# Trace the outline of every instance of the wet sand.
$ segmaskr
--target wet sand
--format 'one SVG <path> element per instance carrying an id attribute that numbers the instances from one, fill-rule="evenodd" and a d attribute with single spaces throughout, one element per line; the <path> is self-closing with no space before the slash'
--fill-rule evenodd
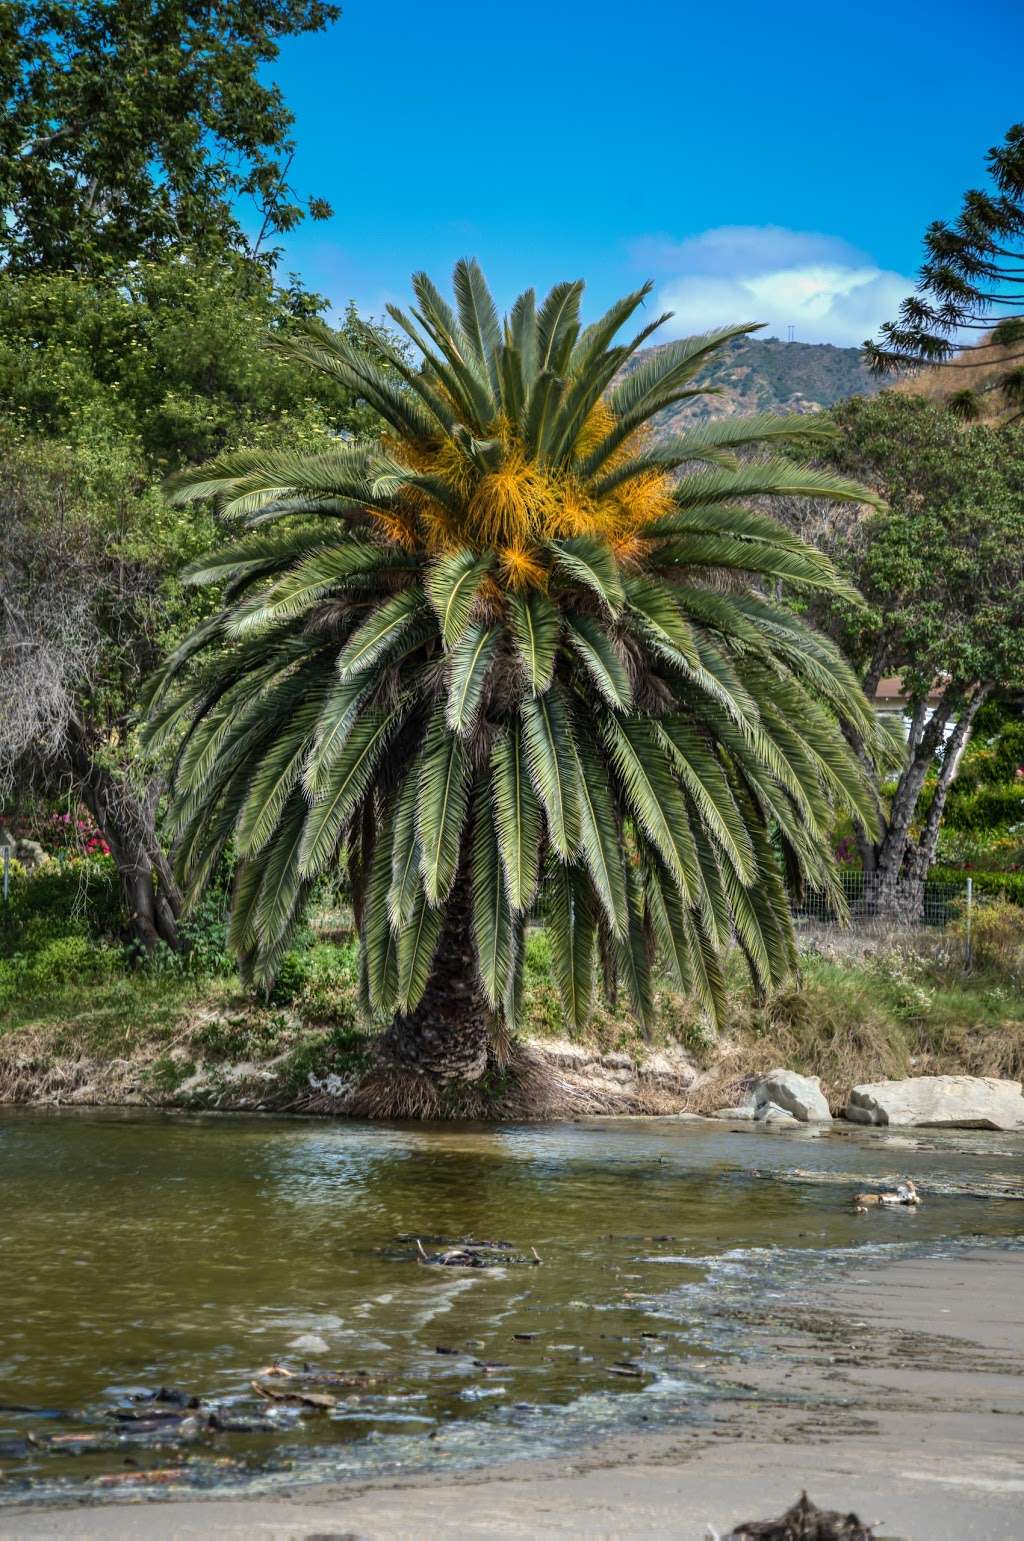
<path id="1" fill-rule="evenodd" d="M 275 1496 L 0 1510 L 0 1536 L 138 1538 L 143 1541 L 192 1536 L 308 1538 L 542 1537 L 549 1536 L 703 1538 L 746 1519 L 763 1519 L 782 1513 L 804 1486 L 821 1506 L 855 1510 L 885 1536 L 921 1541 L 1019 1541 L 1024 1524 L 1024 1253 L 981 1251 L 950 1260 L 917 1260 L 867 1268 L 845 1267 L 836 1287 L 810 1306 L 785 1303 L 767 1307 L 775 1352 L 760 1363 L 737 1366 L 733 1380 L 747 1400 L 717 1403 L 703 1427 L 615 1441 L 567 1459 L 511 1465 L 482 1472 L 353 1486 L 310 1487 Z"/>

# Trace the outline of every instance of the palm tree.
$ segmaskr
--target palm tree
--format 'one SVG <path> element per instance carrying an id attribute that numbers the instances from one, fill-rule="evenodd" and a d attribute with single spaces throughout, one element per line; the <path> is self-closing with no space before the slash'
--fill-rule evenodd
<path id="1" fill-rule="evenodd" d="M 542 914 L 551 935 L 554 970 L 570 1030 L 586 1023 L 600 965 L 607 989 L 621 984 L 642 1023 L 651 1016 L 653 956 L 714 1015 L 722 999 L 721 949 L 735 938 L 762 993 L 795 968 L 786 879 L 834 884 L 827 832 L 839 808 L 871 828 L 876 806 L 865 764 L 881 747 L 872 711 L 842 656 L 770 592 L 850 594 L 833 565 L 762 511 L 771 495 L 871 499 L 860 486 L 769 452 L 772 443 L 819 442 L 823 429 L 813 417 L 764 414 L 703 424 L 664 444 L 646 426 L 660 409 L 702 393 L 693 382 L 722 346 L 753 327 L 730 327 L 635 357 L 664 315 L 623 344 L 614 340 L 649 290 L 629 294 L 586 330 L 580 324 L 581 282 L 557 285 L 539 307 L 528 290 L 501 322 L 477 264 L 458 263 L 453 309 L 424 274 L 413 278 L 417 307 L 389 312 L 423 359 L 368 332 L 365 351 L 316 322 L 275 348 L 359 392 L 384 421 L 376 443 L 332 441 L 316 452 L 243 450 L 175 479 L 178 501 L 212 497 L 256 528 L 190 567 L 192 583 L 226 583 L 223 607 L 170 656 L 151 691 L 149 736 L 155 746 L 177 742 L 172 771 L 180 880 L 195 895 L 231 841 L 238 857 L 229 936 L 247 980 L 271 980 L 318 878 L 347 861 L 360 937 L 363 1007 L 383 1025 L 382 1061 L 438 1083 L 481 1077 L 493 1028 L 518 1020 L 526 922 Z"/>

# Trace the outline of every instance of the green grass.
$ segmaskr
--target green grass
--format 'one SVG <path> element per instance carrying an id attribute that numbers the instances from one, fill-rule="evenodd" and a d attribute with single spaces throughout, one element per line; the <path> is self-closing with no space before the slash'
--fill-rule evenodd
<path id="1" fill-rule="evenodd" d="M 647 1041 L 622 1004 L 600 1003 L 583 1041 L 591 1049 L 640 1055 L 649 1044 L 678 1043 L 713 1076 L 700 1105 L 717 1106 L 730 1099 L 722 1089 L 777 1063 L 819 1075 L 836 1103 L 858 1081 L 950 1071 L 1020 1077 L 1024 1066 L 1024 916 L 1016 905 L 980 909 L 976 919 L 977 967 L 968 974 L 962 966 L 962 940 L 950 932 L 930 938 L 927 956 L 894 947 L 871 956 L 807 955 L 799 978 L 762 1003 L 753 1001 L 740 958 L 727 960 L 728 1010 L 718 1032 L 709 1027 L 692 1000 L 664 985 L 657 993 L 656 1027 Z M 148 1094 L 168 1099 L 200 1069 L 206 1083 L 191 1105 L 229 1105 L 238 1088 L 238 1066 L 271 1067 L 274 1080 L 256 1088 L 274 1106 L 302 1105 L 314 1079 L 351 1076 L 365 1062 L 373 1039 L 358 1015 L 358 952 L 352 940 L 318 941 L 294 955 L 279 987 L 286 999 L 253 1000 L 231 979 L 138 971 L 73 982 L 62 977 L 45 992 L 24 994 L 0 1007 L 0 1062 L 12 1034 L 20 1034 L 8 1063 L 27 1054 L 41 1072 L 58 1060 L 130 1061 Z M 568 1035 L 551 973 L 550 944 L 543 930 L 534 930 L 527 942 L 523 1035 L 543 1041 Z"/>
<path id="2" fill-rule="evenodd" d="M 102 1056 L 128 1055 L 157 1038 L 170 1038 L 191 1011 L 218 1000 L 228 992 L 223 981 L 186 978 L 153 978 L 141 972 L 88 983 L 68 983 L 40 994 L 28 993 L 0 1006 L 0 1037 L 26 1028 L 50 1030 L 55 1053 L 82 1051 Z"/>

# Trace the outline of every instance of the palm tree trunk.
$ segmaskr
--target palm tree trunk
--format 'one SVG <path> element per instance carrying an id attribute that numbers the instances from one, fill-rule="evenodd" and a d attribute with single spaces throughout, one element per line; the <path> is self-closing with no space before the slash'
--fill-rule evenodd
<path id="1" fill-rule="evenodd" d="M 381 1041 L 382 1060 L 429 1078 L 438 1085 L 479 1080 L 487 1066 L 493 1016 L 479 983 L 472 933 L 472 898 L 468 873 L 460 872 L 450 895 L 427 987 L 421 1002 L 410 1015 L 396 1017 Z"/>

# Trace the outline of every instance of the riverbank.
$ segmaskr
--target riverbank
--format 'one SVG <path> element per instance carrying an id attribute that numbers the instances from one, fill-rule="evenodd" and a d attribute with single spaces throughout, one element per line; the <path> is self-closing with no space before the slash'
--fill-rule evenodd
<path id="1" fill-rule="evenodd" d="M 0 1537 L 103 1535 L 110 1538 L 359 1536 L 368 1538 L 597 1536 L 701 1538 L 746 1519 L 764 1519 L 782 1512 L 804 1487 L 821 1506 L 854 1509 L 882 1535 L 926 1541 L 1016 1541 L 1024 1495 L 1024 1253 L 983 1250 L 949 1259 L 924 1259 L 874 1266 L 846 1265 L 841 1283 L 800 1304 L 780 1304 L 772 1354 L 735 1372 L 748 1400 L 713 1403 L 702 1426 L 648 1436 L 627 1436 L 569 1459 L 519 1463 L 462 1476 L 300 1489 L 275 1497 L 49 1509 L 10 1509 L 0 1512 Z"/>
<path id="2" fill-rule="evenodd" d="M 498 1119 L 708 1111 L 737 1102 L 742 1083 L 780 1064 L 819 1077 L 834 1111 L 842 1109 L 852 1085 L 924 1074 L 965 1074 L 1020 1079 L 1024 1070 L 1024 995 L 993 969 L 965 973 L 946 958 L 844 939 L 816 943 L 802 958 L 802 978 L 755 1007 L 738 960 L 730 960 L 728 1010 L 719 1032 L 710 1031 L 694 1002 L 667 989 L 657 992 L 655 1030 L 645 1039 L 625 1012 L 602 1004 L 584 1038 L 567 1041 L 542 934 L 532 941 L 526 984 L 522 1051 L 533 1074 L 514 1076 L 497 1061 L 468 1107 L 455 1098 L 436 1110 L 438 1117 Z M 372 1040 L 359 1023 L 355 947 L 324 942 L 313 948 L 316 968 L 287 1000 L 256 1001 L 228 978 L 155 977 L 144 972 L 88 983 L 69 981 L 45 996 L 0 1002 L 0 1104 L 169 1107 L 194 1110 L 281 1111 L 342 1116 L 372 1052 Z"/>

